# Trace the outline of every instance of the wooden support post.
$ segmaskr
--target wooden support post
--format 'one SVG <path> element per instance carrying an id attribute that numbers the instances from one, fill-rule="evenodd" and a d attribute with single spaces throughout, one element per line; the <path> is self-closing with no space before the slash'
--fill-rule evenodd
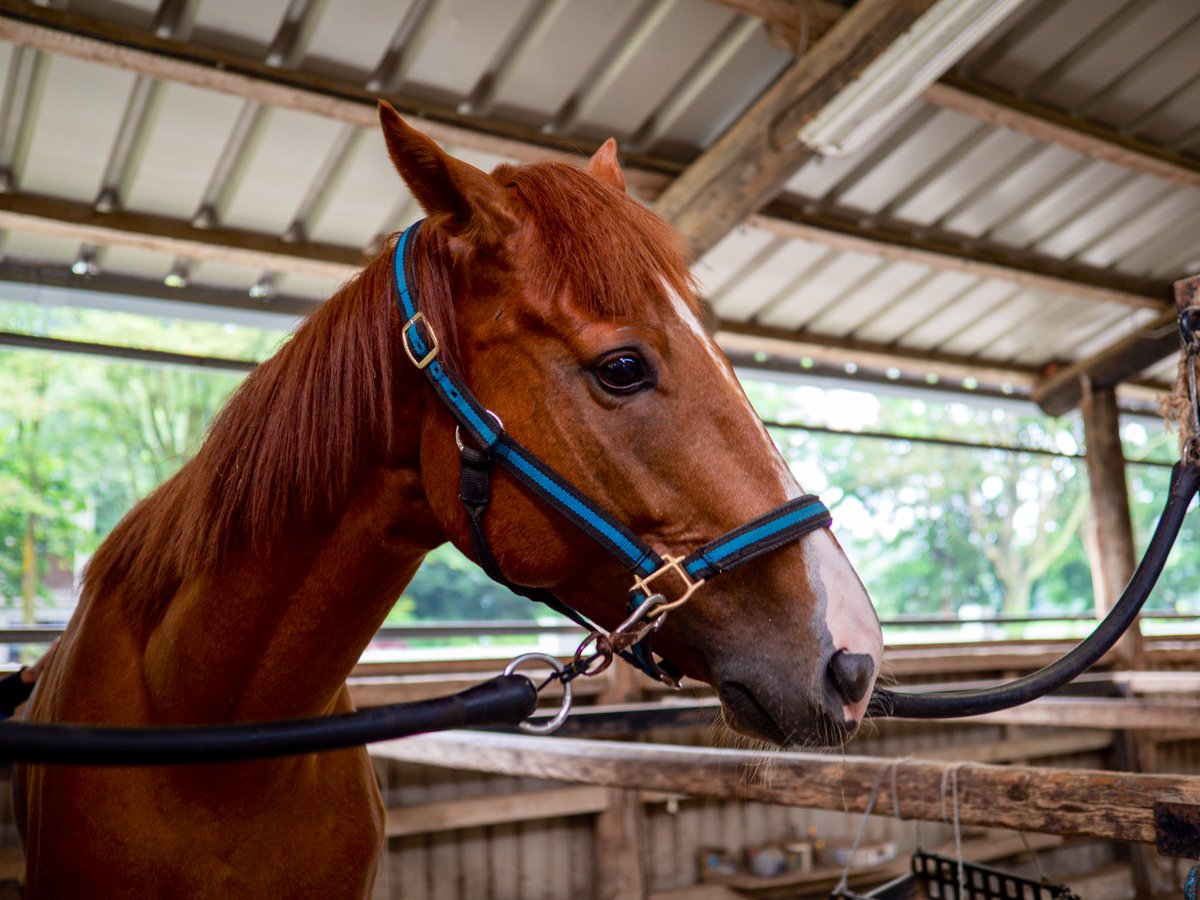
<path id="1" fill-rule="evenodd" d="M 1098 385 L 1084 380 L 1082 409 L 1087 449 L 1086 459 L 1092 503 L 1089 549 L 1092 557 L 1092 574 L 1097 618 L 1107 614 L 1119 597 L 1135 568 L 1135 554 L 1124 460 L 1120 437 L 1120 426 L 1115 387 L 1108 385 Z M 1137 621 L 1113 649 L 1122 669 L 1139 669 L 1144 667 L 1144 649 Z"/>
<path id="2" fill-rule="evenodd" d="M 1135 554 L 1124 457 L 1120 437 L 1120 426 L 1115 387 L 1110 384 L 1100 385 L 1085 377 L 1082 381 L 1082 410 L 1087 448 L 1086 456 L 1092 503 L 1089 547 L 1092 557 L 1092 571 L 1096 613 L 1099 619 L 1112 608 L 1135 569 Z M 1117 754 L 1124 769 L 1134 772 L 1154 771 L 1155 745 L 1143 735 L 1123 730 L 1117 742 Z M 1145 847 L 1134 847 L 1129 851 L 1137 900 L 1150 900 L 1156 893 L 1157 867 L 1152 853 Z M 1145 666 L 1145 652 L 1138 621 L 1135 621 L 1113 650 L 1121 669 L 1139 669 Z"/>
<path id="3" fill-rule="evenodd" d="M 613 789 L 608 792 L 608 807 L 597 815 L 595 827 L 595 871 L 602 876 L 596 879 L 596 900 L 622 900 L 645 897 L 647 889 L 642 858 L 643 807 L 637 790 Z"/>

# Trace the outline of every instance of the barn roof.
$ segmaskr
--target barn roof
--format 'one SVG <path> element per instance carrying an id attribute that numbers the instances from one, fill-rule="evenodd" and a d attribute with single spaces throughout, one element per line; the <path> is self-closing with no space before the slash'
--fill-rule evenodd
<path id="1" fill-rule="evenodd" d="M 392 173 L 374 122 L 374 98 L 387 97 L 457 155 L 485 168 L 504 160 L 574 158 L 616 135 L 634 190 L 682 229 L 699 253 L 696 267 L 720 342 L 741 361 L 1033 395 L 1057 412 L 1075 404 L 1079 372 L 1155 387 L 1174 378 L 1170 282 L 1200 268 L 1200 6 L 1185 0 L 974 0 L 1001 10 L 973 47 L 949 48 L 945 74 L 884 115 L 876 133 L 844 155 L 822 155 L 800 139 L 805 127 L 872 71 L 899 84 L 915 76 L 887 54 L 956 0 L 719 0 L 160 0 L 58 0 L 43 4 L 0 0 L 0 279 L 10 298 L 60 302 L 130 303 L 239 321 L 289 318 L 310 309 L 353 271 L 365 251 L 418 216 L 416 205 Z"/>

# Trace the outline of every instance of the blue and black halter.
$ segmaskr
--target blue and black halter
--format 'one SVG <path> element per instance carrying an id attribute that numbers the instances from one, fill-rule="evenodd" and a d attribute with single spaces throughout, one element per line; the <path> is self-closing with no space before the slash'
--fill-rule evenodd
<path id="1" fill-rule="evenodd" d="M 394 266 L 404 348 L 414 366 L 421 370 L 474 446 L 460 440 L 461 475 L 460 496 L 470 519 L 472 546 L 481 565 L 492 579 L 517 593 L 546 604 L 592 632 L 599 630 L 578 612 L 565 605 L 550 591 L 516 585 L 504 576 L 489 549 L 483 529 L 483 517 L 490 499 L 490 473 L 493 460 L 507 470 L 513 477 L 616 557 L 634 576 L 630 605 L 633 610 L 663 589 L 651 586 L 667 573 L 684 588 L 679 596 L 661 605 L 663 611 L 681 604 L 706 580 L 781 547 L 806 534 L 831 525 L 831 514 L 815 495 L 805 495 L 789 501 L 683 557 L 663 557 L 612 516 L 507 433 L 495 415 L 486 410 L 439 357 L 439 342 L 419 309 L 413 274 L 413 249 L 421 221 L 402 233 L 394 252 Z M 653 678 L 676 684 L 680 673 L 668 663 L 654 661 L 646 637 L 621 656 Z"/>

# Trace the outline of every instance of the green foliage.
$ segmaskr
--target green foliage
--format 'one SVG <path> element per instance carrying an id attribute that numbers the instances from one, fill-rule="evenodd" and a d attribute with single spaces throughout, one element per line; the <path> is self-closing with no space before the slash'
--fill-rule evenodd
<path id="1" fill-rule="evenodd" d="M 437 548 L 429 553 L 416 576 L 406 589 L 400 601 L 388 617 L 389 625 L 410 621 L 521 620 L 531 621 L 540 616 L 551 614 L 549 610 L 531 601 L 513 594 L 487 577 L 482 570 L 464 556 L 451 545 L 447 544 Z"/>
<path id="2" fill-rule="evenodd" d="M 772 431 L 805 488 L 820 493 L 834 511 L 836 533 L 855 562 L 883 617 L 987 612 L 1015 614 L 1091 612 L 1091 575 L 1082 536 L 1088 511 L 1087 478 L 1082 461 L 1067 456 L 971 449 L 780 428 Z M 241 379 L 230 373 L 14 350 L 0 352 L 0 603 L 13 608 L 21 597 L 24 534 L 33 526 L 39 578 L 51 560 L 84 558 L 132 505 L 194 454 L 212 417 Z M 1079 421 L 1046 419 L 1023 405 L 1006 407 L 869 395 L 862 392 L 754 380 L 746 388 L 765 419 L 842 430 L 867 430 L 1077 453 L 1083 444 Z M 201 354 L 261 359 L 283 340 L 281 333 L 94 311 L 0 304 L 0 329 Z M 533 620 L 549 612 L 495 584 L 452 547 L 433 550 L 390 614 L 388 622 L 499 619 Z M 1190 519 L 1150 605 L 1158 609 L 1195 609 L 1200 557 L 1188 551 L 1200 535 L 1200 526 Z M 1129 482 L 1137 538 L 1144 543 L 1160 510 L 1169 472 L 1160 467 L 1130 465 Z M 1128 458 L 1174 458 L 1174 438 L 1136 424 L 1125 427 Z"/>
<path id="3" fill-rule="evenodd" d="M 1083 538 L 1089 507 L 1086 469 L 1081 458 L 961 448 L 890 439 L 858 438 L 776 428 L 774 434 L 806 489 L 821 493 L 834 511 L 835 530 L 864 579 L 882 616 L 914 615 L 1091 613 L 1093 606 L 1090 566 Z M 1050 420 L 1023 406 L 991 407 L 835 391 L 836 398 L 810 387 L 750 381 L 747 389 L 765 419 L 847 430 L 869 430 L 993 445 L 1017 445 L 1065 454 L 1079 453 L 1083 445 L 1079 419 Z M 1144 543 L 1162 505 L 1168 474 L 1164 468 L 1129 466 L 1135 526 Z M 1198 567 L 1179 553 L 1151 604 L 1195 608 Z M 1128 458 L 1171 458 L 1174 449 L 1155 431 L 1136 424 L 1125 429 Z M 1185 525 L 1184 545 L 1193 536 Z"/>

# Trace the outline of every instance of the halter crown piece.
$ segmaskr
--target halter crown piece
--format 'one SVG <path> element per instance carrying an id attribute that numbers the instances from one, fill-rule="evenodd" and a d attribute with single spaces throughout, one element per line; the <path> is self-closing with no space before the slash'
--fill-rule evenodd
<path id="1" fill-rule="evenodd" d="M 507 433 L 496 415 L 485 409 L 441 359 L 439 341 L 420 310 L 413 275 L 413 250 L 422 222 L 418 221 L 400 236 L 394 252 L 394 266 L 404 348 L 412 364 L 423 373 L 456 420 L 460 428 L 461 494 L 470 521 L 473 549 L 486 574 L 512 591 L 552 607 L 592 633 L 583 646 L 595 640 L 609 658 L 615 652 L 656 680 L 677 686 L 680 673 L 667 662 L 654 660 L 648 644 L 669 611 L 682 605 L 709 579 L 777 549 L 810 532 L 831 526 L 830 512 L 815 495 L 805 495 L 789 501 L 681 557 L 662 556 L 600 506 Z M 547 590 L 516 585 L 503 575 L 487 544 L 482 522 L 490 497 L 491 462 L 498 462 L 510 475 L 612 554 L 632 573 L 629 619 L 610 634 L 599 628 Z M 476 447 L 461 439 L 464 431 Z"/>

